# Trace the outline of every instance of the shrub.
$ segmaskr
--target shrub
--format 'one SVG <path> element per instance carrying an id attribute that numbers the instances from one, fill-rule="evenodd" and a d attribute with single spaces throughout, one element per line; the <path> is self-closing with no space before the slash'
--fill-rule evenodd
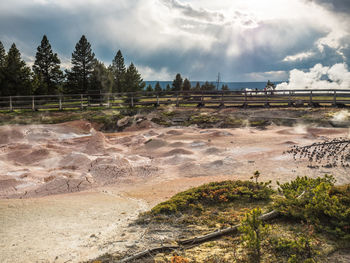
<path id="1" fill-rule="evenodd" d="M 316 262 L 315 258 L 320 253 L 316 249 L 316 244 L 312 244 L 312 238 L 314 234 L 314 229 L 312 225 L 304 225 L 303 230 L 299 235 L 299 236 L 294 239 L 283 238 L 271 239 L 272 248 L 277 256 L 284 257 L 288 258 L 288 263 L 296 263 L 300 262 L 307 263 Z"/>
<path id="2" fill-rule="evenodd" d="M 247 181 L 229 181 L 215 182 L 203 185 L 177 194 L 167 201 L 160 203 L 151 210 L 152 214 L 173 214 L 177 212 L 182 212 L 186 210 L 192 210 L 203 211 L 203 205 L 211 205 L 232 202 L 238 200 L 250 201 L 269 200 L 273 190 L 271 189 L 270 182 L 264 183 L 258 183 Z"/>
<path id="3" fill-rule="evenodd" d="M 264 225 L 262 221 L 259 217 L 261 216 L 262 212 L 260 208 L 255 208 L 246 214 L 244 218 L 241 221 L 241 225 L 238 230 L 242 233 L 241 238 L 245 245 L 249 250 L 249 255 L 251 259 L 251 262 L 261 262 L 261 245 L 265 238 L 268 234 L 270 227 L 269 225 Z"/>
<path id="4" fill-rule="evenodd" d="M 333 177 L 325 175 L 324 177 L 315 179 L 304 177 L 298 177 L 292 182 L 280 185 L 279 192 L 283 194 L 284 198 L 278 199 L 275 203 L 275 207 L 282 215 L 306 221 L 315 226 L 317 230 L 325 232 L 345 240 L 350 241 L 350 187 L 335 187 L 334 184 L 335 181 Z M 296 197 L 301 196 L 300 199 Z"/>
<path id="5" fill-rule="evenodd" d="M 309 239 L 304 237 L 300 237 L 294 240 L 283 238 L 278 239 L 273 242 L 273 244 L 272 244 L 277 255 L 287 257 L 289 263 L 293 263 L 304 262 L 307 260 L 307 262 L 315 262 L 313 258 L 316 253 L 313 248 L 311 244 Z M 314 261 L 309 261 L 312 260 Z"/>

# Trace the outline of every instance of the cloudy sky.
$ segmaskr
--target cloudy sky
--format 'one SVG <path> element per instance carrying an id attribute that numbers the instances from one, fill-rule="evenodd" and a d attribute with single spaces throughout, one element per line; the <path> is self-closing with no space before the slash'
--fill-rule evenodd
<path id="1" fill-rule="evenodd" d="M 325 66 L 331 66 L 337 63 L 349 64 L 350 54 L 350 0 L 182 0 L 10 0 L 0 0 L 0 39 L 7 49 L 14 41 L 28 63 L 33 62 L 36 50 L 44 33 L 48 36 L 54 51 L 58 53 L 64 67 L 69 67 L 71 55 L 78 40 L 84 33 L 90 42 L 97 58 L 109 65 L 117 50 L 121 49 L 127 63 L 134 62 L 146 80 L 171 80 L 177 72 L 193 80 L 214 80 L 219 71 L 224 81 L 259 81 L 288 79 L 288 70 L 295 69 L 306 70 L 319 63 Z"/>

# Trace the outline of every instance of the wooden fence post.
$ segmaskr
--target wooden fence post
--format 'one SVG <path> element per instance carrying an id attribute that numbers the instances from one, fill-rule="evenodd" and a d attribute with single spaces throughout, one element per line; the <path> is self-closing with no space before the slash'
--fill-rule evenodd
<path id="1" fill-rule="evenodd" d="M 291 91 L 289 91 L 288 100 L 288 106 L 292 106 L 291 93 Z"/>
<path id="2" fill-rule="evenodd" d="M 131 96 L 131 107 L 134 107 L 134 98 L 135 97 Z"/>
<path id="3" fill-rule="evenodd" d="M 32 110 L 35 111 L 35 100 L 33 95 L 32 98 Z"/>
<path id="4" fill-rule="evenodd" d="M 310 93 L 310 97 L 309 106 L 313 106 L 313 93 L 311 89 Z"/>
<path id="5" fill-rule="evenodd" d="M 81 110 L 83 110 L 83 94 L 80 94 L 81 98 L 80 102 L 81 100 Z"/>
<path id="6" fill-rule="evenodd" d="M 110 96 L 108 93 L 107 100 L 107 108 L 110 108 Z"/>
<path id="7" fill-rule="evenodd" d="M 159 94 L 157 94 L 157 106 L 159 106 Z"/>
<path id="8" fill-rule="evenodd" d="M 176 96 L 176 107 L 179 107 L 179 94 L 177 91 Z"/>
<path id="9" fill-rule="evenodd" d="M 62 97 L 63 96 L 59 95 L 59 109 L 61 112 L 62 108 Z"/>
<path id="10" fill-rule="evenodd" d="M 336 92 L 336 90 L 334 90 L 333 101 L 333 106 L 336 106 L 337 102 L 336 101 L 336 95 L 337 97 Z"/>
<path id="11" fill-rule="evenodd" d="M 247 90 L 244 90 L 244 97 L 245 95 L 244 102 L 244 107 L 245 107 L 249 106 L 247 104 Z"/>
<path id="12" fill-rule="evenodd" d="M 10 103 L 9 101 L 10 107 L 10 111 L 13 111 L 12 96 L 10 96 Z"/>

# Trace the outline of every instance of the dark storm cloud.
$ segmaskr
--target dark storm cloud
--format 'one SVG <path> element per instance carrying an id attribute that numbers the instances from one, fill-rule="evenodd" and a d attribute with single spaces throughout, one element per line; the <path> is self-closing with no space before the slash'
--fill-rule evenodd
<path id="1" fill-rule="evenodd" d="M 200 9 L 198 10 L 194 9 L 191 5 L 187 4 L 183 4 L 179 2 L 176 0 L 162 0 L 163 3 L 170 8 L 179 10 L 180 11 L 186 16 L 194 18 L 202 19 L 207 21 L 220 20 L 220 21 L 224 20 L 224 16 L 221 14 L 217 12 L 210 12 L 204 9 Z"/>
<path id="2" fill-rule="evenodd" d="M 311 28 L 307 30 L 303 30 L 304 24 L 285 24 L 281 21 L 275 21 L 263 23 L 257 28 L 249 29 L 248 34 L 250 38 L 244 36 L 233 39 L 228 35 L 226 38 L 212 46 L 209 52 L 194 48 L 180 53 L 174 53 L 173 50 L 160 50 L 158 53 L 151 56 L 140 58 L 141 56 L 136 55 L 138 64 L 151 65 L 157 69 L 164 67 L 168 67 L 170 72 L 179 72 L 187 76 L 190 76 L 192 80 L 214 80 L 219 72 L 225 79 L 232 80 L 248 80 L 246 74 L 253 72 L 259 72 L 289 70 L 298 67 L 306 68 L 313 65 L 314 62 L 320 63 L 319 59 L 309 59 L 302 63 L 296 61 L 287 63 L 281 62 L 287 54 L 293 54 L 314 48 L 314 42 L 319 38 L 326 35 L 326 32 L 320 31 Z M 228 57 L 226 52 L 227 48 L 233 41 L 239 46 L 247 46 L 249 42 L 258 43 L 260 36 L 271 36 L 270 41 L 265 41 L 251 50 L 245 50 L 235 57 Z M 277 35 L 282 38 L 288 36 L 288 38 L 276 48 L 273 37 Z M 332 57 L 338 61 L 342 58 L 332 53 Z M 225 35 L 225 28 L 220 27 L 222 31 L 217 35 Z M 321 61 L 327 60 L 327 55 Z"/>
<path id="3" fill-rule="evenodd" d="M 315 43 L 329 34 L 331 29 L 323 28 L 311 20 L 273 19 L 259 20 L 245 10 L 233 10 L 229 13 L 194 6 L 190 3 L 186 4 L 179 0 L 117 0 L 101 0 L 101 4 L 91 0 L 70 2 L 66 0 L 36 1 L 31 4 L 24 0 L 13 0 L 18 4 L 17 9 L 9 2 L 6 10 L 0 10 L 0 39 L 8 49 L 11 43 L 15 42 L 27 60 L 33 59 L 37 47 L 40 43 L 43 34 L 47 34 L 54 50 L 65 63 L 69 62 L 76 43 L 83 33 L 87 36 L 97 57 L 107 64 L 111 62 L 117 50 L 121 49 L 128 65 L 132 61 L 141 68 L 150 67 L 150 72 L 144 79 L 154 80 L 157 72 L 164 71 L 169 73 L 167 78 L 171 78 L 178 72 L 195 80 L 214 80 L 219 70 L 225 80 L 254 80 L 247 77 L 250 73 L 261 72 L 287 71 L 293 68 L 308 68 L 319 62 L 325 65 L 337 63 L 350 56 L 349 39 L 341 36 L 339 40 L 343 56 L 337 48 L 331 48 L 326 42 L 321 52 Z M 284 61 L 286 57 L 305 52 L 313 54 L 300 60 L 292 60 Z M 332 9 L 337 10 L 341 5 L 332 5 Z"/>
<path id="4" fill-rule="evenodd" d="M 336 12 L 338 12 L 350 14 L 350 1 L 348 0 L 306 0 L 309 2 L 313 2 L 322 5 L 327 8 L 332 10 Z"/>

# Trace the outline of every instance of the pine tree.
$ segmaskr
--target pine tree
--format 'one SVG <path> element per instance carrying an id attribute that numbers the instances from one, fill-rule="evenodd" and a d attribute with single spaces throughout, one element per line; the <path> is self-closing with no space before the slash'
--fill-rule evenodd
<path id="1" fill-rule="evenodd" d="M 229 89 L 228 85 L 224 84 L 223 84 L 221 89 L 223 90 L 221 91 L 228 91 Z"/>
<path id="2" fill-rule="evenodd" d="M 201 90 L 206 91 L 212 91 L 216 89 L 216 86 L 212 83 L 210 83 L 207 81 L 201 86 Z"/>
<path id="3" fill-rule="evenodd" d="M 198 82 L 197 82 L 195 87 L 192 89 L 195 91 L 200 91 L 201 89 L 200 83 Z"/>
<path id="4" fill-rule="evenodd" d="M 111 71 L 101 62 L 96 59 L 94 64 L 93 71 L 90 78 L 89 93 L 97 93 L 95 92 L 102 93 L 111 93 L 114 82 L 113 75 Z"/>
<path id="5" fill-rule="evenodd" d="M 143 82 L 143 80 L 137 69 L 134 65 L 135 64 L 131 63 L 126 72 L 125 76 L 125 80 L 126 92 L 137 92 L 143 90 L 145 86 L 145 82 Z M 130 100 L 129 96 L 126 100 L 126 102 L 129 102 Z M 134 101 L 136 101 L 135 98 Z"/>
<path id="6" fill-rule="evenodd" d="M 126 68 L 124 63 L 124 59 L 122 54 L 120 50 L 118 50 L 112 62 L 111 69 L 112 73 L 113 71 L 114 81 L 113 92 L 124 92 L 126 88 L 125 87 L 125 82 Z"/>
<path id="7" fill-rule="evenodd" d="M 268 234 L 270 229 L 270 225 L 265 225 L 261 219 L 259 218 L 262 213 L 260 208 L 255 208 L 249 212 L 245 214 L 245 217 L 241 221 L 241 225 L 238 229 L 242 233 L 241 240 L 244 242 L 244 246 L 249 249 L 250 262 L 261 262 L 261 250 L 262 244 Z"/>
<path id="8" fill-rule="evenodd" d="M 151 84 L 149 84 L 146 89 L 147 92 L 153 92 L 153 89 Z"/>
<path id="9" fill-rule="evenodd" d="M 57 53 L 53 53 L 51 46 L 45 34 L 44 35 L 40 46 L 38 46 L 36 55 L 36 59 L 32 68 L 34 73 L 36 77 L 39 81 L 38 89 L 33 92 L 36 94 L 56 94 L 63 77 L 63 73 L 60 69 L 60 61 L 57 55 Z"/>
<path id="10" fill-rule="evenodd" d="M 71 71 L 67 71 L 67 78 L 68 80 L 67 85 L 67 89 L 66 89 L 68 93 L 86 93 L 89 88 L 89 79 L 94 69 L 95 58 L 95 54 L 92 52 L 91 45 L 87 40 L 85 36 L 83 35 L 75 47 L 75 51 L 72 53 L 72 57 L 71 62 L 73 66 Z"/>
<path id="11" fill-rule="evenodd" d="M 5 66 L 6 58 L 6 52 L 4 47 L 1 41 L 0 42 L 0 68 L 1 68 Z"/>
<path id="12" fill-rule="evenodd" d="M 135 64 L 131 63 L 126 72 L 125 79 L 126 88 L 126 92 L 134 92 L 141 91 L 144 87 L 144 83 L 142 78 L 137 69 L 134 65 Z"/>
<path id="13" fill-rule="evenodd" d="M 0 42 L 0 97 L 2 94 L 4 78 L 4 70 L 6 59 L 6 52 L 3 45 L 1 41 Z"/>
<path id="14" fill-rule="evenodd" d="M 6 57 L 6 60 L 4 68 L 4 77 L 2 83 L 2 94 L 0 94 L 4 96 L 23 95 L 29 95 L 31 91 L 30 80 L 30 74 L 31 76 L 30 68 L 26 64 L 21 58 L 21 55 L 15 44 L 13 43 L 10 48 Z"/>
<path id="15" fill-rule="evenodd" d="M 174 91 L 180 91 L 182 87 L 183 83 L 183 78 L 182 80 L 181 74 L 178 73 L 173 81 L 172 86 Z"/>
<path id="16" fill-rule="evenodd" d="M 158 81 L 155 85 L 155 89 L 153 89 L 157 92 L 161 92 L 162 90 L 161 86 L 159 82 Z"/>
<path id="17" fill-rule="evenodd" d="M 170 84 L 167 84 L 166 89 L 166 91 L 171 91 L 171 89 Z"/>
<path id="18" fill-rule="evenodd" d="M 190 82 L 186 77 L 185 80 L 184 79 L 182 90 L 185 91 L 190 91 L 191 89 L 191 83 Z"/>

